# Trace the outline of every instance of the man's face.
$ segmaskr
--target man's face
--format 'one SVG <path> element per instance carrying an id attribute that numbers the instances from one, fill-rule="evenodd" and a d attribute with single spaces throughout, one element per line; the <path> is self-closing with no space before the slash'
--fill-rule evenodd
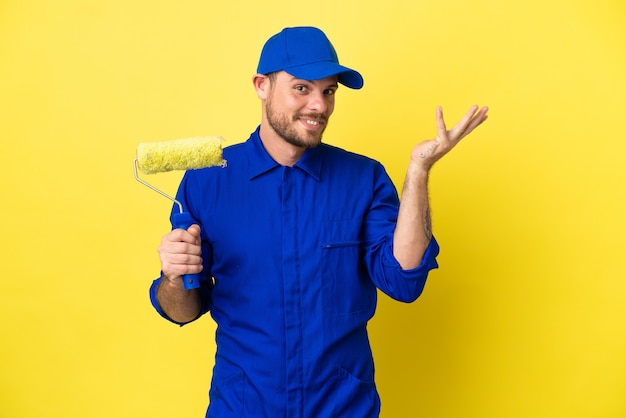
<path id="1" fill-rule="evenodd" d="M 313 148 L 320 144 L 324 130 L 334 109 L 334 96 L 338 86 L 336 76 L 318 80 L 309 81 L 298 79 L 283 71 L 282 71 L 275 74 L 271 82 L 271 89 L 265 104 L 266 116 L 269 124 L 274 131 L 287 142 L 298 147 Z"/>

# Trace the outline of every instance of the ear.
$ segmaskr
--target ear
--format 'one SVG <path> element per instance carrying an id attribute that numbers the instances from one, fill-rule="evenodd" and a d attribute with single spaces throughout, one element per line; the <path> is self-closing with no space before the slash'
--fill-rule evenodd
<path id="1" fill-rule="evenodd" d="M 259 74 L 255 74 L 252 79 L 254 87 L 257 93 L 257 95 L 261 100 L 265 100 L 268 97 L 270 89 L 270 82 L 269 78 L 265 75 Z"/>

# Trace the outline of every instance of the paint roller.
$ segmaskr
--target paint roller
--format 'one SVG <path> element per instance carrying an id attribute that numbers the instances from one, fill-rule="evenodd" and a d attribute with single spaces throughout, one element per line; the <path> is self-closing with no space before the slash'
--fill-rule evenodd
<path id="1" fill-rule="evenodd" d="M 179 212 L 172 215 L 172 223 L 174 228 L 188 229 L 195 222 L 189 213 L 185 211 L 181 202 L 140 178 L 138 174 L 138 169 L 145 174 L 151 174 L 176 170 L 190 170 L 216 166 L 226 167 L 226 162 L 222 157 L 222 146 L 223 138 L 218 136 L 198 137 L 158 142 L 148 142 L 140 143 L 137 148 L 137 156 L 134 160 L 134 172 L 136 180 L 170 200 L 178 206 Z M 184 289 L 194 289 L 200 287 L 200 274 L 188 274 L 183 276 Z"/>

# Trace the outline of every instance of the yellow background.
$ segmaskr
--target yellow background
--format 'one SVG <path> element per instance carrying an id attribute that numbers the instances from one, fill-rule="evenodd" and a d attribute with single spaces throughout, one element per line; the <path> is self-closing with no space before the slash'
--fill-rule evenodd
<path id="1" fill-rule="evenodd" d="M 244 141 L 260 120 L 260 107 L 250 82 L 263 41 L 286 25 L 315 25 L 323 28 L 335 44 L 342 62 L 358 69 L 367 81 L 362 91 L 341 90 L 325 141 L 372 156 L 385 164 L 395 183 L 400 187 L 411 145 L 435 134 L 434 109 L 441 104 L 450 126 L 474 103 L 491 106 L 490 120 L 436 166 L 431 177 L 434 228 L 441 245 L 440 269 L 433 273 L 420 300 L 407 306 L 382 297 L 371 329 L 384 417 L 626 417 L 626 204 L 625 191 L 626 37 L 626 4 L 623 0 L 329 1 L 255 1 L 3 0 L 0 4 L 0 219 L 2 272 L 0 282 L 0 417 L 204 417 L 212 363 L 214 326 L 209 317 L 182 329 L 160 320 L 149 304 L 147 290 L 159 268 L 156 246 L 168 227 L 169 202 L 133 180 L 132 163 L 137 143 L 203 135 L 224 135 L 230 144 Z M 181 174 L 168 172 L 148 180 L 173 193 Z"/>

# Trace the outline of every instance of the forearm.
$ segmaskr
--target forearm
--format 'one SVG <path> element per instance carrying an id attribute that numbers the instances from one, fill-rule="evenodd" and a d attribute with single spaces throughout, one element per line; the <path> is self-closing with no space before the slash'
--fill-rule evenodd
<path id="1" fill-rule="evenodd" d="M 432 230 L 428 192 L 428 170 L 411 160 L 408 168 L 402 192 L 397 224 L 394 233 L 393 244 L 393 252 L 394 256 L 404 270 L 416 268 L 421 264 L 424 253 L 432 237 Z"/>
<path id="2" fill-rule="evenodd" d="M 179 279 L 173 280 L 163 277 L 160 282 L 157 291 L 157 300 L 161 308 L 166 315 L 175 322 L 186 323 L 196 319 L 200 313 L 202 304 L 199 289 L 192 289 L 188 290 L 184 289 L 183 282 Z"/>

